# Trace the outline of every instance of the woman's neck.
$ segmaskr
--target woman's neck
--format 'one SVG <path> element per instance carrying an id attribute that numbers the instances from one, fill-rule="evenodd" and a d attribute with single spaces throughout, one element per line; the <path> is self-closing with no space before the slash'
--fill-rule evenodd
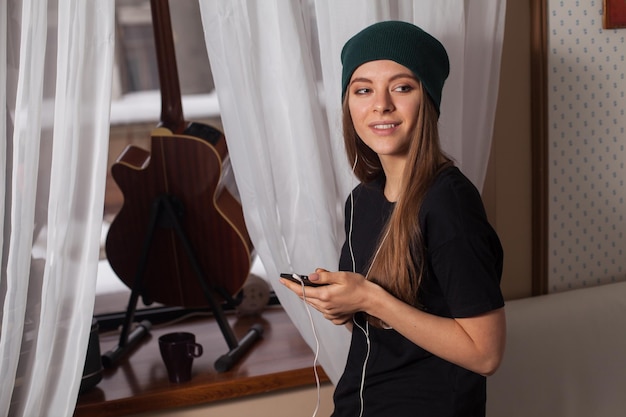
<path id="1" fill-rule="evenodd" d="M 388 201 L 392 202 L 396 202 L 399 198 L 402 186 L 402 181 L 405 163 L 405 159 L 389 158 L 381 158 L 381 163 L 385 174 L 386 180 L 384 190 L 384 194 Z"/>

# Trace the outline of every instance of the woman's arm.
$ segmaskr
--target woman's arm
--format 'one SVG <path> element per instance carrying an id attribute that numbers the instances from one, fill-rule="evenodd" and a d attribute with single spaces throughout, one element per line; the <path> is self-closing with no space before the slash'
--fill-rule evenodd
<path id="1" fill-rule="evenodd" d="M 503 357 L 506 338 L 506 324 L 504 307 L 470 318 L 448 318 L 436 316 L 417 309 L 399 300 L 375 284 L 367 282 L 373 286 L 368 292 L 367 300 L 364 304 L 364 311 L 369 314 L 380 319 L 388 325 L 417 345 L 439 357 L 482 375 L 491 375 L 497 370 Z"/>
<path id="2" fill-rule="evenodd" d="M 504 307 L 475 317 L 459 319 L 441 317 L 424 312 L 397 299 L 375 283 L 365 280 L 363 276 L 354 273 L 319 271 L 308 276 L 313 281 L 333 284 L 326 286 L 306 289 L 306 301 L 335 324 L 347 323 L 355 312 L 361 311 L 379 319 L 417 345 L 437 356 L 477 373 L 484 375 L 491 375 L 496 371 L 502 359 L 505 345 L 506 327 Z M 302 298 L 302 289 L 297 284 L 282 282 Z"/>

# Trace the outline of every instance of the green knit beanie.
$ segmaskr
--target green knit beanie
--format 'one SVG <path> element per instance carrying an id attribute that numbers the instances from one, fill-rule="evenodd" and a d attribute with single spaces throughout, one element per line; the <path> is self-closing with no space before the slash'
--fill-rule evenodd
<path id="1" fill-rule="evenodd" d="M 367 62 L 377 60 L 392 60 L 410 69 L 416 77 L 420 80 L 439 111 L 443 86 L 449 72 L 449 63 L 448 56 L 444 47 L 438 40 L 420 28 L 410 23 L 399 21 L 386 21 L 376 23 L 362 30 L 347 41 L 342 50 L 341 59 L 343 67 L 342 78 L 342 101 L 345 96 L 350 79 L 354 71 L 361 65 Z"/>

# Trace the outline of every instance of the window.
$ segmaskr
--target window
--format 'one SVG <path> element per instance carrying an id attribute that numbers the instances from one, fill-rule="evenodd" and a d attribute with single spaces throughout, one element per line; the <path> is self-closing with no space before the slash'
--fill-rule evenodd
<path id="1" fill-rule="evenodd" d="M 116 0 L 116 54 L 111 111 L 111 126 L 102 240 L 101 261 L 99 266 L 96 305 L 96 314 L 126 311 L 130 290 L 115 274 L 108 263 L 104 246 L 108 228 L 122 206 L 124 196 L 110 174 L 110 169 L 127 145 L 131 145 L 150 150 L 150 132 L 157 126 L 160 116 L 160 90 L 150 0 Z M 170 9 L 172 27 L 185 119 L 206 123 L 221 129 L 218 106 L 205 45 L 198 0 L 175 0 L 175 6 Z M 140 301 L 138 308 L 146 307 Z"/>

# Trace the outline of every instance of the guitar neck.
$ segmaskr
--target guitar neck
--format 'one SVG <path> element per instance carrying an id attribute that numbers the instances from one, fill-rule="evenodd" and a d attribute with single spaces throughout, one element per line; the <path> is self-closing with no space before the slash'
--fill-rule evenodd
<path id="1" fill-rule="evenodd" d="M 172 29 L 169 7 L 169 0 L 151 0 L 151 8 L 159 77 L 161 92 L 161 121 L 160 125 L 167 128 L 175 133 L 182 133 L 185 128 L 185 122 L 182 108 L 181 93 L 177 68 L 175 49 L 173 40 Z"/>

